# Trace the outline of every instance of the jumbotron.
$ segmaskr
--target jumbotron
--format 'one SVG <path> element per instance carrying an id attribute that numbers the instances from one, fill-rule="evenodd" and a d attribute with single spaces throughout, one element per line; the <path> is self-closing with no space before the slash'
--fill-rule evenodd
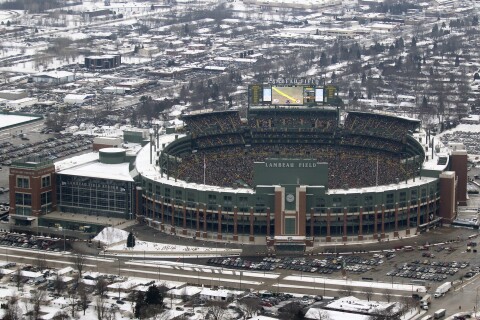
<path id="1" fill-rule="evenodd" d="M 182 117 L 185 124 L 183 130 L 155 137 L 137 156 L 136 165 L 141 177 L 142 202 L 140 211 L 147 222 L 165 232 L 199 239 L 268 245 L 283 251 L 304 250 L 306 246 L 314 246 L 331 242 L 372 241 L 405 237 L 424 231 L 444 222 L 451 222 L 455 215 L 457 205 L 466 202 L 467 154 L 463 148 L 447 148 L 422 129 L 418 120 L 382 113 L 360 112 L 341 112 L 336 108 L 324 106 L 268 106 L 248 109 L 247 119 L 242 119 L 238 111 L 194 112 Z"/>

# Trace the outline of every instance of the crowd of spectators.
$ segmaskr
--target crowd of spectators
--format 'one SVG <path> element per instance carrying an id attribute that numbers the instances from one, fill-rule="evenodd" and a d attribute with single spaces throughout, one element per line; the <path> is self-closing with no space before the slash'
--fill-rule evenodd
<path id="1" fill-rule="evenodd" d="M 414 131 L 418 125 L 418 122 L 412 120 L 379 114 L 365 113 L 349 113 L 345 121 L 344 128 L 348 131 L 353 133 L 381 137 L 398 141 L 402 141 L 409 131 Z"/>
<path id="2" fill-rule="evenodd" d="M 238 111 L 225 111 L 219 112 L 200 113 L 192 115 L 186 115 L 182 117 L 182 118 L 186 124 L 189 131 L 193 136 L 201 136 L 210 134 L 221 133 L 225 133 L 238 131 L 241 125 L 240 115 Z"/>
<path id="3" fill-rule="evenodd" d="M 404 144 L 398 141 L 392 141 L 392 140 L 375 137 L 351 135 L 342 136 L 341 145 L 348 146 L 354 146 L 382 150 L 391 152 L 396 153 L 401 153 L 404 149 Z"/>
<path id="4" fill-rule="evenodd" d="M 206 165 L 205 176 L 206 184 L 227 187 L 239 186 L 245 183 L 253 187 L 253 170 L 254 162 L 263 161 L 268 158 L 313 158 L 320 162 L 328 162 L 328 188 L 358 188 L 393 183 L 404 180 L 413 174 L 414 165 L 402 162 L 400 156 L 388 152 L 363 148 L 311 144 L 260 144 L 247 147 L 241 146 L 231 146 L 201 150 L 195 153 L 184 156 L 179 169 L 179 179 L 186 180 L 190 182 L 203 183 L 204 175 L 204 164 Z"/>
<path id="5" fill-rule="evenodd" d="M 204 165 L 206 165 L 205 176 L 206 184 L 227 187 L 249 185 L 253 187 L 253 170 L 254 162 L 260 162 L 270 158 L 309 158 L 328 163 L 328 188 L 357 188 L 394 183 L 412 177 L 418 164 L 402 161 L 405 149 L 404 139 L 409 130 L 414 130 L 419 125 L 415 121 L 385 115 L 354 112 L 348 114 L 343 129 L 338 128 L 338 113 L 334 110 L 315 109 L 311 110 L 285 110 L 256 110 L 249 115 L 248 125 L 251 130 L 243 130 L 238 111 L 214 112 L 185 116 L 184 119 L 194 140 L 195 153 L 180 155 L 183 159 L 178 169 L 178 178 L 189 182 L 204 183 Z"/>
<path id="6" fill-rule="evenodd" d="M 281 110 L 283 111 L 267 112 L 260 112 L 249 117 L 249 127 L 253 129 L 291 128 L 311 129 L 313 130 L 327 132 L 332 132 L 336 130 L 338 126 L 337 112 L 326 112 L 322 110 L 302 111 L 302 112 L 290 110 Z"/>
<path id="7" fill-rule="evenodd" d="M 203 149 L 207 148 L 223 146 L 234 145 L 245 145 L 244 139 L 242 135 L 238 133 L 233 133 L 231 134 L 225 134 L 201 137 L 196 139 L 196 144 L 197 148 Z"/>

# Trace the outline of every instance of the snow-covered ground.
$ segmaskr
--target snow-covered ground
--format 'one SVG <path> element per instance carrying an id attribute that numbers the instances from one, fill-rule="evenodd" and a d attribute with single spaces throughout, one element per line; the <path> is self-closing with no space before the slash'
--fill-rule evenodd
<path id="1" fill-rule="evenodd" d="M 187 253 L 198 252 L 207 252 L 214 251 L 223 252 L 234 251 L 233 249 L 227 248 L 205 247 L 186 246 L 163 243 L 159 243 L 136 240 L 135 247 L 131 248 L 127 248 L 125 243 L 110 246 L 108 249 L 109 251 L 116 250 L 123 250 L 147 252 L 153 252 L 151 251 L 160 252 L 160 251 L 167 252 L 183 252 Z"/>
<path id="2" fill-rule="evenodd" d="M 13 125 L 17 125 L 22 123 L 36 119 L 39 119 L 39 117 L 26 116 L 16 115 L 4 114 L 0 114 L 0 129 L 8 127 Z"/>
<path id="3" fill-rule="evenodd" d="M 123 230 L 111 227 L 106 227 L 92 240 L 99 241 L 106 245 L 111 245 L 119 242 L 126 241 L 129 233 Z"/>

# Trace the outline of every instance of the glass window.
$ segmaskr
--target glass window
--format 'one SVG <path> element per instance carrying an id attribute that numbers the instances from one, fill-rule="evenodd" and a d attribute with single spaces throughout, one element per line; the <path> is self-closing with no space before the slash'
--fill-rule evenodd
<path id="1" fill-rule="evenodd" d="M 41 187 L 43 188 L 51 186 L 51 176 L 49 175 L 47 176 L 45 176 L 41 178 Z"/>
<path id="2" fill-rule="evenodd" d="M 31 206 L 31 194 L 21 193 L 17 193 L 19 192 L 15 193 L 15 203 L 16 205 L 25 206 Z"/>
<path id="3" fill-rule="evenodd" d="M 17 177 L 17 187 L 20 188 L 29 188 L 29 178 L 27 177 Z"/>
<path id="4" fill-rule="evenodd" d="M 48 204 L 52 202 L 51 191 L 47 191 L 49 192 L 45 192 L 41 193 L 41 204 L 42 206 Z"/>

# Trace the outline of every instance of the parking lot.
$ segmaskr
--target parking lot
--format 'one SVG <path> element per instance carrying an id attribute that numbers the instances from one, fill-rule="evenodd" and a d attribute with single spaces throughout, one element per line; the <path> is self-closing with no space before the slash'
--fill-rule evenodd
<path id="1" fill-rule="evenodd" d="M 13 233 L 0 233 L 0 246 L 16 247 L 21 248 L 37 250 L 56 251 L 56 252 L 61 251 L 61 246 L 63 246 L 63 242 L 58 239 L 49 237 L 41 237 L 30 235 L 21 234 Z"/>
<path id="2" fill-rule="evenodd" d="M 341 271 L 343 265 L 345 270 L 355 273 L 361 273 L 369 271 L 375 266 L 381 265 L 384 261 L 377 257 L 363 257 L 354 255 L 342 256 L 330 255 L 319 258 L 310 258 L 300 257 L 302 258 L 286 257 L 279 258 L 271 257 L 266 257 L 261 261 L 257 262 L 243 259 L 239 257 L 235 258 L 213 258 L 208 260 L 208 264 L 220 266 L 228 268 L 232 268 L 248 270 L 273 271 L 281 269 L 322 274 L 330 274 Z"/>
<path id="3" fill-rule="evenodd" d="M 13 164 L 11 163 L 21 158 L 27 156 L 37 158 L 55 160 L 55 159 L 65 157 L 77 153 L 91 149 L 92 138 L 89 136 L 80 135 L 72 136 L 58 135 L 55 137 L 51 137 L 30 143 L 28 136 L 23 136 L 28 140 L 24 140 L 19 144 L 14 144 L 9 141 L 0 142 L 0 162 L 4 167 Z"/>

